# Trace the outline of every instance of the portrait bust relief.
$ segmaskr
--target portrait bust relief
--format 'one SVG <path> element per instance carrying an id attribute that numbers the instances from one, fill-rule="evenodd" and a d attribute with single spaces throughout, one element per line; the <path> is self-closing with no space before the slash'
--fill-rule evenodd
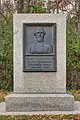
<path id="1" fill-rule="evenodd" d="M 45 41 L 45 38 L 46 32 L 44 28 L 45 27 L 37 27 L 34 33 L 35 41 L 34 43 L 30 44 L 29 44 L 28 48 L 28 52 L 32 54 L 47 54 L 48 52 L 48 54 L 53 52 L 53 46 L 48 44 L 48 43 L 43 42 Z"/>
<path id="2" fill-rule="evenodd" d="M 41 25 L 35 24 L 24 24 L 24 53 L 25 55 L 29 55 L 40 54 L 38 55 L 42 54 L 49 55 L 47 54 L 51 55 L 55 54 L 55 36 L 54 34 L 55 30 L 54 25 L 40 24 Z"/>

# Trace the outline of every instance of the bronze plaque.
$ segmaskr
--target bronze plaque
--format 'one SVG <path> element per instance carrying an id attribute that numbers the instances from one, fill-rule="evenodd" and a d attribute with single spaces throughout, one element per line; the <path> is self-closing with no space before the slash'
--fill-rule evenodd
<path id="1" fill-rule="evenodd" d="M 24 66 L 23 71 L 28 72 L 47 72 L 56 71 L 56 24 L 54 23 L 30 23 L 28 24 L 24 23 L 23 26 L 23 68 Z"/>

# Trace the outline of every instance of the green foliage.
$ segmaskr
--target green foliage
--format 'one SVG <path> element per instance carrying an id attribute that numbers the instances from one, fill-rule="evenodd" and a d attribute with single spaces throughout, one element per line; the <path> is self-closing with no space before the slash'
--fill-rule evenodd
<path id="1" fill-rule="evenodd" d="M 75 25 L 72 21 L 69 21 L 67 25 L 67 88 L 70 89 L 78 89 L 80 86 L 79 76 L 80 74 L 80 34 L 76 32 Z"/>
<path id="2" fill-rule="evenodd" d="M 30 6 L 24 9 L 24 12 L 27 13 L 45 13 L 46 12 L 46 8 L 41 7 L 43 6 L 37 5 L 33 5 L 35 6 Z"/>
<path id="3" fill-rule="evenodd" d="M 13 59 L 12 55 L 13 57 L 12 52 L 13 54 L 12 45 L 13 45 L 12 40 L 13 42 L 12 35 L 13 37 L 12 32 L 12 28 L 11 15 L 10 17 L 9 13 L 4 13 L 5 18 L 3 17 L 1 18 L 0 23 L 0 52 L 1 50 L 0 55 L 1 60 L 3 58 L 2 62 L 1 62 L 0 77 L 0 89 L 4 89 L 11 90 L 12 88 L 12 78 L 13 80 L 12 76 L 13 78 L 13 72 L 12 74 L 13 68 L 13 64 L 12 66 L 13 60 Z M 5 19 L 6 17 L 7 21 Z M 10 18 L 10 22 L 9 20 Z"/>

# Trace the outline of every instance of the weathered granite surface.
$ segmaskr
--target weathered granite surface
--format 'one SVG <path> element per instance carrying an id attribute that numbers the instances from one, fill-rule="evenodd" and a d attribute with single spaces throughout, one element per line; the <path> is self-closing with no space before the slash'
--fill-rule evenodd
<path id="1" fill-rule="evenodd" d="M 13 43 L 14 45 L 14 92 L 21 93 L 21 92 L 31 93 L 62 93 L 66 92 L 66 15 L 62 13 L 58 14 L 24 14 L 15 14 L 14 17 L 13 21 L 14 39 Z M 57 72 L 34 72 L 36 73 L 30 72 L 23 72 L 23 23 L 56 23 L 57 31 L 56 36 L 56 40 L 57 62 Z"/>
<path id="2" fill-rule="evenodd" d="M 6 99 L 6 111 L 11 112 L 11 111 L 15 112 L 36 111 L 69 111 L 74 110 L 74 97 L 71 95 L 66 93 L 66 15 L 61 13 L 61 14 L 54 15 L 52 14 L 15 14 L 14 17 L 13 30 L 14 28 L 14 42 L 13 40 L 14 48 L 14 87 L 13 94 L 7 96 Z M 56 23 L 57 25 L 57 31 L 56 35 L 57 41 L 56 39 L 57 62 L 57 72 L 23 72 L 23 23 Z"/>
<path id="3" fill-rule="evenodd" d="M 28 111 L 26 112 L 31 111 L 29 112 L 34 111 L 70 111 L 74 110 L 74 97 L 72 95 L 68 94 L 10 94 L 12 95 L 8 95 L 6 98 L 6 109 L 9 113 L 10 111 L 17 112 L 21 112 Z"/>

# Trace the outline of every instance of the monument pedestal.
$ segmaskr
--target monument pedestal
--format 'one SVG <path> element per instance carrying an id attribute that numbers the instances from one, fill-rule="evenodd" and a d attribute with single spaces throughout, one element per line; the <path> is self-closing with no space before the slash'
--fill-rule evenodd
<path id="1" fill-rule="evenodd" d="M 13 93 L 13 94 L 7 96 L 6 99 L 6 110 L 9 112 L 13 111 L 14 112 L 24 112 L 24 111 L 28 112 L 31 111 L 29 112 L 34 111 L 73 111 L 74 109 L 74 97 L 72 95 L 65 93 L 67 94 L 17 94 Z"/>

